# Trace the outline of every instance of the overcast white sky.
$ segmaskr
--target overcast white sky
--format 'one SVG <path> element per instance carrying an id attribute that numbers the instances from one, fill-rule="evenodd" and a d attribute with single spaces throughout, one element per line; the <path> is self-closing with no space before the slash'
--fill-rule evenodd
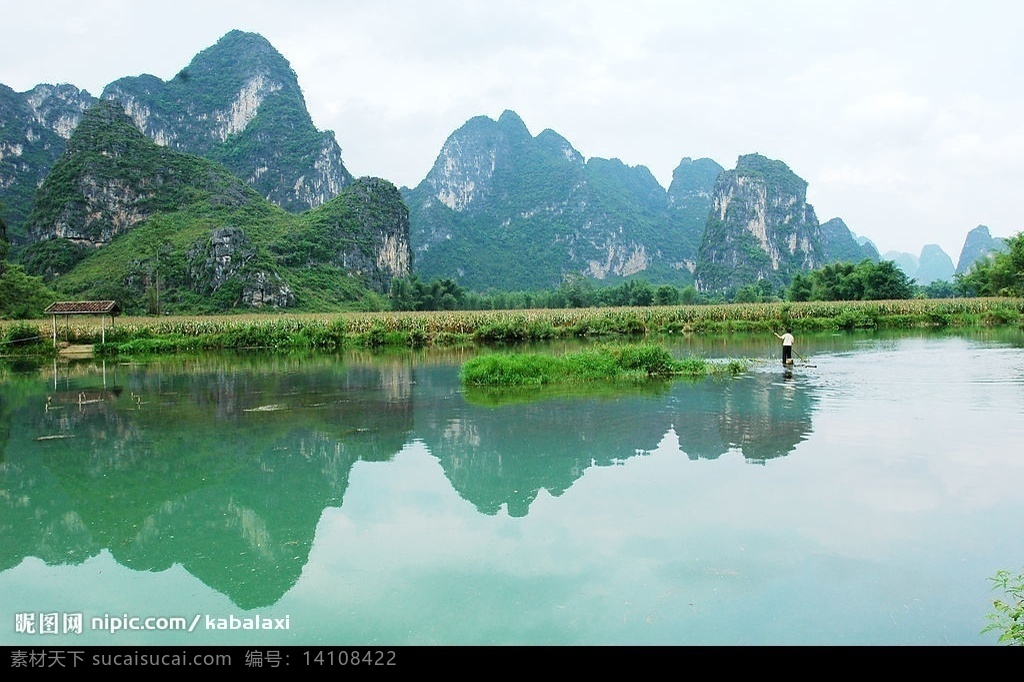
<path id="1" fill-rule="evenodd" d="M 167 80 L 232 28 L 262 34 L 295 70 L 316 127 L 334 131 L 352 174 L 384 177 L 399 186 L 416 186 L 430 169 L 447 136 L 476 114 L 497 118 L 505 108 L 518 112 L 534 136 L 547 127 L 561 134 L 585 157 L 619 158 L 626 164 L 647 166 L 666 189 L 682 157 L 709 157 L 732 169 L 739 155 L 755 152 L 783 161 L 809 184 L 808 196 L 821 222 L 840 216 L 855 233 L 871 238 L 879 249 L 919 253 L 924 243 L 938 243 L 956 263 L 967 231 L 983 223 L 998 237 L 1024 231 L 1024 3 L 1014 1 L 786 0 L 479 1 L 459 0 L 201 0 L 151 2 L 146 0 L 0 0 L 5 30 L 0 45 L 0 82 L 22 93 L 40 83 L 71 83 L 97 96 L 114 79 L 148 73 Z"/>

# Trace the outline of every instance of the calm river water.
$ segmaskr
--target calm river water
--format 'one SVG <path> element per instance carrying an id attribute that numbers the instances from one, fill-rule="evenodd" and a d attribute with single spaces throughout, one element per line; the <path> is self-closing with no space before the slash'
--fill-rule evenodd
<path id="1" fill-rule="evenodd" d="M 129 364 L 107 361 L 3 371 L 0 383 L 0 645 L 269 644 L 273 645 L 686 644 L 995 645 L 995 633 L 982 634 L 994 594 L 989 576 L 1024 567 L 1024 335 L 1019 331 L 959 334 L 844 335 L 798 338 L 797 351 L 809 361 L 786 374 L 773 338 L 666 340 L 674 353 L 763 359 L 738 379 L 680 380 L 641 387 L 512 394 L 462 390 L 456 375 L 464 357 L 452 351 L 393 356 L 287 357 L 209 356 Z M 179 616 L 193 631 L 170 630 Z"/>

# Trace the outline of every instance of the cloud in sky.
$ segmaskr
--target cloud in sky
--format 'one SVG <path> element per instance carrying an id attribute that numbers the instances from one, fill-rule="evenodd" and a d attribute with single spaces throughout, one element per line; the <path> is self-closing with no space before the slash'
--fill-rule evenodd
<path id="1" fill-rule="evenodd" d="M 534 135 L 547 127 L 561 134 L 586 157 L 618 158 L 630 165 L 646 165 L 665 187 L 682 157 L 709 157 L 731 169 L 740 155 L 755 152 L 783 161 L 809 184 L 808 197 L 822 221 L 840 216 L 856 234 L 871 238 L 881 250 L 919 251 L 925 243 L 937 243 L 956 261 L 967 231 L 982 223 L 1000 237 L 1024 230 L 1016 190 L 1024 184 L 1024 92 L 1017 86 L 1024 61 L 1018 26 L 1024 25 L 1024 5 L 986 0 L 971 3 L 906 0 L 833 2 L 730 0 L 724 2 L 532 0 L 486 3 L 463 0 L 410 1 L 267 0 L 164 3 L 114 0 L 86 3 L 46 0 L 30 3 L 0 0 L 0 13 L 10 27 L 0 45 L 0 82 L 22 92 L 39 83 L 70 82 L 98 96 L 106 84 L 120 77 L 149 73 L 166 80 L 232 28 L 261 33 L 289 60 L 298 77 L 316 127 L 335 131 L 351 173 L 384 177 L 401 186 L 414 186 L 427 174 L 447 136 L 473 116 L 516 110 Z"/>

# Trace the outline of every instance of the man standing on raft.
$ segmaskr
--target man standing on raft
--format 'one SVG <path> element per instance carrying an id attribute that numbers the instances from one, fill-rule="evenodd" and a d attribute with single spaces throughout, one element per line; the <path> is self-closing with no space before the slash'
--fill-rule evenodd
<path id="1" fill-rule="evenodd" d="M 784 334 L 782 335 L 775 333 L 775 336 L 782 341 L 782 361 L 784 365 L 792 365 L 793 363 L 792 354 L 794 339 L 791 328 L 787 328 Z"/>

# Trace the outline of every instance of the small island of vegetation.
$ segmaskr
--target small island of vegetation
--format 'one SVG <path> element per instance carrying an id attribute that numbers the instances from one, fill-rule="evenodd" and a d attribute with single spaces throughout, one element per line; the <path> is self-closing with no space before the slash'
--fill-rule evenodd
<path id="1" fill-rule="evenodd" d="M 463 364 L 459 377 L 462 384 L 474 386 L 524 387 L 602 381 L 632 381 L 650 378 L 665 378 L 677 376 L 702 377 L 712 374 L 738 374 L 746 369 L 744 363 L 738 360 L 716 363 L 695 357 L 677 360 L 666 349 L 654 344 L 609 344 L 558 355 L 535 353 L 492 353 L 472 358 Z"/>

